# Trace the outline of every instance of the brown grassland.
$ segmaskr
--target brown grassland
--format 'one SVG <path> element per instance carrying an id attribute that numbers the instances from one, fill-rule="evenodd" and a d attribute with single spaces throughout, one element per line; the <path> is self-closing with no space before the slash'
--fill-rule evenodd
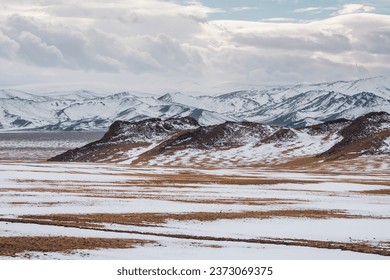
<path id="1" fill-rule="evenodd" d="M 130 239 L 104 238 L 84 238 L 61 236 L 0 236 L 0 256 L 18 256 L 32 252 L 57 252 L 70 253 L 76 250 L 93 250 L 101 248 L 131 248 L 151 244 L 150 237 L 155 236 L 194 241 L 215 241 L 215 245 L 207 245 L 217 249 L 222 247 L 217 242 L 237 242 L 345 250 L 356 252 L 390 256 L 390 243 L 386 240 L 382 242 L 357 241 L 345 242 L 337 242 L 329 240 L 313 240 L 294 238 L 250 238 L 224 237 L 156 231 L 151 229 L 162 229 L 171 221 L 183 223 L 188 222 L 210 222 L 224 220 L 242 220 L 289 219 L 293 221 L 297 219 L 314 220 L 337 219 L 360 220 L 390 220 L 388 216 L 355 214 L 343 209 L 317 209 L 314 205 L 323 198 L 370 198 L 386 199 L 390 192 L 390 179 L 388 170 L 376 170 L 364 177 L 359 175 L 367 175 L 360 169 L 366 165 L 354 159 L 343 164 L 330 161 L 327 165 L 301 159 L 292 165 L 282 164 L 266 168 L 264 173 L 258 172 L 259 167 L 252 167 L 248 173 L 235 173 L 231 175 L 209 172 L 217 169 L 210 168 L 206 170 L 185 168 L 177 170 L 167 168 L 167 172 L 155 173 L 136 169 L 119 173 L 105 173 L 112 181 L 94 181 L 71 179 L 62 181 L 53 179 L 17 179 L 0 189 L 0 196 L 8 199 L 3 205 L 17 208 L 62 207 L 60 214 L 28 214 L 0 215 L 0 222 L 6 223 L 40 225 L 63 228 L 86 229 L 101 232 L 129 234 Z M 147 200 L 180 203 L 180 208 L 172 212 L 131 211 L 120 213 L 103 212 L 67 213 L 67 208 L 72 202 L 65 200 L 52 201 L 47 198 L 58 197 L 71 199 L 76 198 L 83 201 L 107 201 L 130 204 L 139 200 Z M 325 182 L 332 184 L 336 183 L 355 184 L 361 187 L 357 190 L 340 191 L 334 188 L 327 190 L 316 186 Z M 252 197 L 240 193 L 240 188 L 254 190 L 258 196 Z M 88 171 L 79 171 L 72 170 L 69 175 L 89 176 Z M 229 210 L 203 210 L 213 206 L 233 208 Z M 145 239 L 140 240 L 131 238 L 132 234 L 142 235 Z M 234 189 L 231 194 L 223 192 L 230 187 Z M 372 166 L 380 166 L 381 162 L 372 161 Z M 187 205 L 192 208 L 197 210 L 186 210 Z M 266 172 L 281 175 L 275 177 Z M 311 176 L 299 176 L 301 172 Z M 124 180 L 118 180 L 118 176 L 122 176 Z M 290 177 L 289 172 L 295 175 Z M 361 190 L 362 186 L 368 189 Z M 263 194 L 273 194 L 269 196 Z"/>

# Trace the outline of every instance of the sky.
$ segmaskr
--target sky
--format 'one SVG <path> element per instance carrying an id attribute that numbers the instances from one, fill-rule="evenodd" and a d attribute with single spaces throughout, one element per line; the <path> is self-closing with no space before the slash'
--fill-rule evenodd
<path id="1" fill-rule="evenodd" d="M 235 0 L 209 0 L 207 1 L 200 1 L 204 4 L 215 9 L 220 9 L 219 13 L 215 13 L 210 16 L 210 19 L 248 20 L 255 21 L 275 19 L 287 21 L 304 20 L 313 20 L 324 19 L 335 15 L 344 9 L 345 12 L 349 6 L 349 11 L 360 12 L 373 12 L 383 14 L 390 14 L 390 5 L 388 0 L 366 2 L 368 1 L 357 1 L 329 0 L 325 1 L 311 0 L 312 1 L 304 0 L 243 0 L 239 1 Z M 187 1 L 181 1 L 182 4 Z"/>
<path id="2" fill-rule="evenodd" d="M 0 88 L 14 88 L 52 91 L 58 89 L 86 89 L 112 91 L 126 90 L 161 93 L 169 91 L 200 92 L 208 93 L 232 87 L 248 88 L 253 85 L 269 85 L 311 83 L 355 79 L 379 76 L 390 76 L 390 0 L 359 1 L 251 0 L 236 1 L 232 0 L 176 1 L 144 0 L 83 0 L 1 0 L 0 5 Z"/>

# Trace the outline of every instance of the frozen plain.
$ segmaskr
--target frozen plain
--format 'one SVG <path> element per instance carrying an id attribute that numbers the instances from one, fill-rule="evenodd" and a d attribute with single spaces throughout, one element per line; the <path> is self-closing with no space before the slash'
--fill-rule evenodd
<path id="1" fill-rule="evenodd" d="M 350 170 L 352 165 L 331 166 L 325 170 L 283 170 L 268 168 L 243 168 L 201 169 L 165 167 L 140 168 L 117 164 L 57 164 L 41 162 L 0 162 L 0 238 L 28 236 L 41 237 L 75 237 L 142 240 L 151 242 L 121 249 L 95 246 L 97 248 L 49 252 L 27 251 L 0 256 L 1 259 L 179 259 L 390 259 L 390 179 L 387 158 L 378 159 L 366 158 L 364 162 L 365 170 Z"/>

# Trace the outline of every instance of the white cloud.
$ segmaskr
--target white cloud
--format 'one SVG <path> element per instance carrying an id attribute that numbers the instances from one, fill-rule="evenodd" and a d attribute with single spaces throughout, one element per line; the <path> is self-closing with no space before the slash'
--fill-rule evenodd
<path id="1" fill-rule="evenodd" d="M 335 7 L 306 7 L 308 8 L 303 8 L 297 9 L 292 12 L 297 13 L 305 13 L 318 14 L 327 11 L 333 11 L 338 9 Z"/>
<path id="2" fill-rule="evenodd" d="M 238 12 L 252 10 L 257 10 L 260 8 L 256 7 L 252 7 L 245 6 L 241 7 L 233 7 L 232 10 L 234 12 Z"/>
<path id="3" fill-rule="evenodd" d="M 60 50 L 56 47 L 52 45 L 49 45 L 41 40 L 38 36 L 26 31 L 22 31 L 18 39 L 20 46 L 19 52 L 22 57 L 28 61 L 41 66 L 54 66 L 61 65 L 63 61 L 63 56 Z"/>
<path id="4" fill-rule="evenodd" d="M 340 10 L 335 13 L 335 15 L 341 15 L 357 13 L 369 13 L 374 11 L 375 9 L 376 8 L 371 6 L 359 4 L 346 4 Z"/>
<path id="5" fill-rule="evenodd" d="M 7 36 L 0 30 L 0 57 L 4 56 L 2 57 L 14 58 L 14 57 L 20 46 L 15 40 L 13 40 Z"/>
<path id="6" fill-rule="evenodd" d="M 296 22 L 299 20 L 292 18 L 286 18 L 280 17 L 282 18 L 271 18 L 261 19 L 260 22 L 269 22 L 273 23 L 272 22 L 276 23 L 291 22 Z"/>
<path id="7" fill-rule="evenodd" d="M 314 12 L 316 12 L 322 8 L 318 7 L 308 7 L 306 8 L 302 8 L 294 10 L 293 12 L 298 13 Z"/>
<path id="8" fill-rule="evenodd" d="M 0 87 L 20 81 L 41 83 L 57 81 L 88 82 L 104 82 L 121 85 L 126 89 L 149 90 L 165 88 L 192 90 L 198 85 L 200 91 L 221 82 L 262 83 L 290 83 L 310 80 L 314 81 L 355 78 L 358 73 L 369 73 L 369 76 L 389 75 L 390 16 L 371 14 L 355 14 L 341 15 L 324 20 L 308 22 L 294 22 L 289 19 L 272 19 L 261 22 L 237 21 L 211 21 L 206 18 L 208 14 L 215 11 L 194 1 L 184 6 L 174 2 L 151 0 L 136 1 L 122 0 L 107 1 L 97 0 L 76 1 L 44 0 L 37 1 L 3 0 L 4 9 L 0 10 Z"/>

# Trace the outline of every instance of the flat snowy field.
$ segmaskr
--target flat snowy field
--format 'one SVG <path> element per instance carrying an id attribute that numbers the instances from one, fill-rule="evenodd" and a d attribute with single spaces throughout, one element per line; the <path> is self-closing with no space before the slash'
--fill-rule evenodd
<path id="1" fill-rule="evenodd" d="M 0 259 L 237 259 L 390 259 L 390 171 L 386 162 L 371 172 L 355 172 L 348 163 L 342 171 L 336 167 L 320 170 L 281 170 L 256 168 L 202 169 L 180 168 L 134 168 L 127 165 L 103 164 L 67 164 L 12 162 L 4 162 L 0 163 Z M 371 166 L 367 157 L 365 166 Z"/>

